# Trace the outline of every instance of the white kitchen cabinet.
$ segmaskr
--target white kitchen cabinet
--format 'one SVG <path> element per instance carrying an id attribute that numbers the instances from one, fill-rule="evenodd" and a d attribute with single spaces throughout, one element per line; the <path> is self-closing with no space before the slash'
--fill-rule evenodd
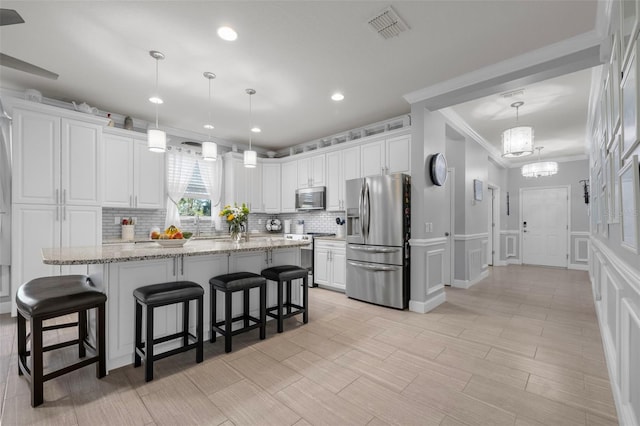
<path id="1" fill-rule="evenodd" d="M 14 112 L 14 121 L 15 141 L 13 145 L 13 202 L 23 204 L 53 204 L 100 205 L 100 152 L 102 140 L 101 126 L 97 124 L 66 118 L 43 112 L 16 108 Z"/>
<path id="2" fill-rule="evenodd" d="M 35 278 L 43 276 L 54 276 L 62 274 L 79 274 L 86 273 L 86 266 L 79 265 L 67 266 L 57 266 L 45 265 L 42 260 L 41 248 L 97 246 L 101 244 L 102 212 L 101 207 L 87 206 L 77 206 L 42 204 L 13 204 L 12 211 L 12 285 L 14 293 L 21 284 Z"/>
<path id="3" fill-rule="evenodd" d="M 231 152 L 224 155 L 224 204 L 233 206 L 235 204 L 241 206 L 244 202 L 250 210 L 250 212 L 257 213 L 263 212 L 262 207 L 263 202 L 262 187 L 262 163 L 259 161 L 256 168 L 246 168 L 241 154 Z"/>
<path id="4" fill-rule="evenodd" d="M 281 209 L 281 167 L 279 163 L 262 163 L 262 189 L 263 213 L 279 213 Z"/>
<path id="5" fill-rule="evenodd" d="M 258 160 L 255 168 L 245 168 L 245 173 L 247 177 L 247 198 L 250 211 L 254 213 L 264 213 L 264 201 L 263 178 L 263 163 L 259 160 Z"/>
<path id="6" fill-rule="evenodd" d="M 152 152 L 147 149 L 146 140 L 133 137 L 129 131 L 117 129 L 105 129 L 103 151 L 104 188 L 102 206 L 107 207 L 157 209 L 165 208 L 165 154 Z"/>
<path id="7" fill-rule="evenodd" d="M 290 161 L 281 164 L 281 212 L 285 213 L 296 212 L 295 203 L 295 194 L 298 184 L 297 176 L 298 169 L 297 161 Z"/>
<path id="8" fill-rule="evenodd" d="M 108 315 L 107 340 L 108 344 L 107 369 L 110 370 L 133 363 L 134 351 L 134 337 L 135 309 L 133 291 L 138 287 L 177 280 L 178 258 L 161 259 L 115 263 L 106 265 L 108 281 L 107 291 L 108 301 L 107 305 Z M 181 316 L 178 311 L 178 305 L 171 305 L 155 309 L 154 314 L 154 333 L 156 337 L 175 333 L 181 322 Z"/>
<path id="9" fill-rule="evenodd" d="M 322 154 L 300 159 L 296 161 L 298 166 L 297 175 L 298 188 L 305 188 L 321 186 L 325 186 L 325 154 Z"/>
<path id="10" fill-rule="evenodd" d="M 151 209 L 159 209 L 166 208 L 165 176 L 166 166 L 165 154 L 149 151 L 146 140 L 135 139 L 134 142 L 134 191 L 133 195 L 135 208 Z"/>
<path id="11" fill-rule="evenodd" d="M 410 175 L 411 136 L 409 134 L 396 137 L 363 144 L 361 147 L 361 157 L 362 175 L 363 177 L 375 175 L 401 173 L 406 173 Z"/>
<path id="12" fill-rule="evenodd" d="M 339 151 L 334 151 L 326 154 L 326 211 L 343 211 L 345 208 L 345 182 L 350 179 L 360 178 L 360 146 L 354 147 Z"/>
<path id="13" fill-rule="evenodd" d="M 315 240 L 314 257 L 314 282 L 320 286 L 327 288 L 344 292 L 346 283 L 346 249 L 344 241 L 335 241 L 319 239 Z"/>

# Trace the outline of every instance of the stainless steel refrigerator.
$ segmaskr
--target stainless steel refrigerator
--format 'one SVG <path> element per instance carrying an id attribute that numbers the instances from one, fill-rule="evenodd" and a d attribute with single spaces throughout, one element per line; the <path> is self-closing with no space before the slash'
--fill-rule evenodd
<path id="1" fill-rule="evenodd" d="M 410 209 L 411 177 L 404 174 L 394 174 L 354 179 L 346 182 L 347 250 L 346 293 L 348 297 L 399 309 L 407 309 L 410 295 Z"/>

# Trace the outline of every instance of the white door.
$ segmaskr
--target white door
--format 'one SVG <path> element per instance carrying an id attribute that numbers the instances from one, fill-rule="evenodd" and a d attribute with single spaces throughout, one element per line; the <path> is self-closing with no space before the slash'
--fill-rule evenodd
<path id="1" fill-rule="evenodd" d="M 564 187 L 557 188 L 521 189 L 521 219 L 523 263 L 528 264 L 563 267 L 567 267 L 568 205 L 568 188 Z"/>
<path id="2" fill-rule="evenodd" d="M 454 232 L 455 196 L 454 192 L 455 182 L 455 176 L 454 169 L 447 169 L 447 179 L 444 186 L 446 197 L 444 217 L 445 221 L 444 232 L 444 236 L 446 239 L 444 253 L 444 262 L 443 281 L 445 285 L 452 285 L 454 278 L 453 264 L 452 259 L 454 259 L 453 250 L 454 250 L 453 237 Z"/>

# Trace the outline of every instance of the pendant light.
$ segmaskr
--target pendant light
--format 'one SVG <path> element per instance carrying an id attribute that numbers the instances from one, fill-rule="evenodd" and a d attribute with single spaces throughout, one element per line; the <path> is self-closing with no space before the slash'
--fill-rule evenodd
<path id="1" fill-rule="evenodd" d="M 215 127 L 212 125 L 211 114 L 211 88 L 212 80 L 216 78 L 215 74 L 211 72 L 204 72 L 203 75 L 208 81 L 209 88 L 208 97 L 208 108 L 209 112 L 208 123 L 204 126 L 209 130 L 208 136 L 208 140 L 202 143 L 202 151 L 203 159 L 207 161 L 217 161 L 217 144 L 211 141 L 211 130 Z"/>
<path id="2" fill-rule="evenodd" d="M 155 104 L 155 116 L 156 120 L 154 129 L 148 129 L 148 141 L 147 145 L 149 150 L 153 152 L 164 152 L 166 149 L 166 133 L 158 128 L 158 105 L 164 102 L 162 100 L 158 94 L 158 61 L 164 59 L 165 57 L 163 53 L 156 51 L 150 51 L 149 53 L 156 61 L 156 77 L 155 94 L 149 100 Z"/>
<path id="3" fill-rule="evenodd" d="M 252 132 L 250 130 L 249 149 L 244 151 L 244 166 L 248 168 L 255 168 L 257 164 L 257 153 L 258 152 L 251 150 L 251 145 L 252 139 L 251 134 Z M 249 102 L 250 120 L 249 127 L 251 130 L 252 124 L 251 126 L 252 118 L 252 104 L 251 97 L 257 92 L 253 89 L 246 89 L 246 92 L 249 96 Z"/>
<path id="4" fill-rule="evenodd" d="M 540 151 L 545 147 L 537 147 L 535 148 L 538 152 L 538 162 L 526 164 L 521 168 L 522 176 L 528 178 L 534 178 L 546 176 L 550 176 L 558 173 L 558 162 L 540 162 Z"/>
<path id="5" fill-rule="evenodd" d="M 525 103 L 521 101 L 511 103 L 511 107 L 516 108 L 516 126 L 502 132 L 502 147 L 503 151 L 502 156 L 509 158 L 515 158 L 533 154 L 533 144 L 534 136 L 533 127 L 529 126 L 518 126 L 518 109 Z"/>

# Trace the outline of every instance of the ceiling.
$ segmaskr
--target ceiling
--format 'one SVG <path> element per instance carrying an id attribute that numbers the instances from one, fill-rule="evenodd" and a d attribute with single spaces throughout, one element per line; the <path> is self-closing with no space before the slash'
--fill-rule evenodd
<path id="1" fill-rule="evenodd" d="M 16 9 L 26 23 L 0 27 L 0 51 L 60 74 L 58 80 L 49 80 L 0 66 L 0 87 L 12 90 L 36 89 L 48 98 L 84 102 L 120 117 L 127 115 L 149 122 L 154 122 L 154 108 L 147 98 L 154 92 L 155 60 L 148 55 L 150 50 L 162 51 L 167 58 L 159 63 L 159 91 L 165 103 L 159 107 L 159 127 L 193 132 L 206 139 L 207 131 L 203 129 L 209 114 L 207 81 L 202 74 L 207 70 L 215 73 L 211 111 L 215 128 L 211 135 L 233 143 L 246 144 L 249 138 L 249 101 L 245 88 L 254 88 L 252 122 L 262 128 L 262 133 L 253 136 L 253 144 L 264 149 L 277 150 L 410 112 L 410 106 L 402 96 L 593 30 L 596 25 L 597 0 L 566 0 L 474 0 L 466 1 L 228 1 L 2 1 L 2 8 Z M 588 72 L 573 74 L 534 88 L 525 88 L 525 104 L 519 117 L 535 125 L 537 141 L 559 154 L 561 144 L 583 143 L 578 133 L 585 130 Z M 493 96 L 457 106 L 453 109 L 490 143 L 499 143 L 499 132 L 516 120 L 509 101 Z M 390 4 L 411 29 L 391 39 L 382 39 L 366 22 Z M 216 36 L 216 29 L 229 24 L 239 33 L 236 42 L 226 42 Z M 336 103 L 329 98 L 334 91 L 344 92 L 345 100 Z"/>

